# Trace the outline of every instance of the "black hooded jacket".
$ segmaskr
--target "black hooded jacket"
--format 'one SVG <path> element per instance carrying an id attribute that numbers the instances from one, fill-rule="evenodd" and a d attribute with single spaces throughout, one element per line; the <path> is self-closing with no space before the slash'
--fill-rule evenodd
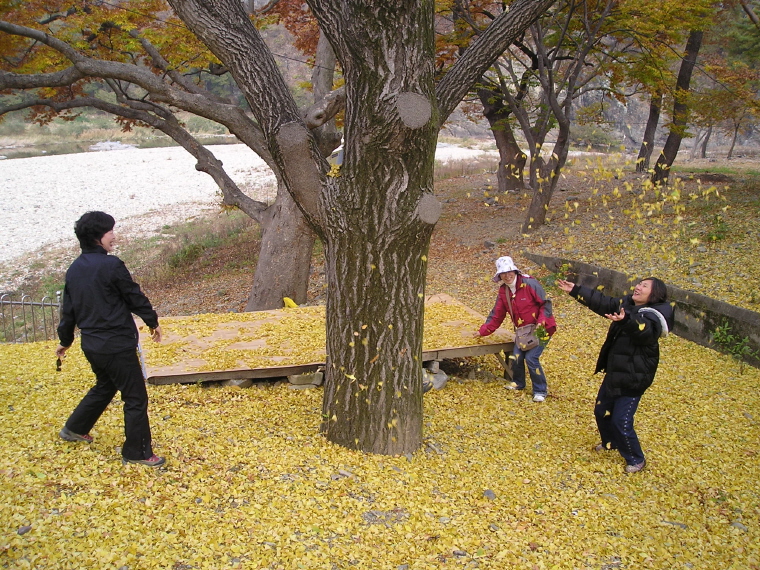
<path id="1" fill-rule="evenodd" d="M 138 332 L 132 313 L 136 314 L 151 328 L 158 326 L 158 318 L 149 301 L 132 278 L 124 263 L 116 256 L 108 255 L 106 250 L 100 246 L 83 249 L 81 254 L 68 269 L 66 276 L 61 317 L 58 332 L 61 345 L 67 347 L 73 343 L 75 326 L 81 330 L 81 349 L 96 353 L 115 353 L 136 348 L 138 341 Z"/>
<path id="2" fill-rule="evenodd" d="M 611 396 L 640 396 L 652 385 L 659 361 L 659 338 L 667 335 L 672 329 L 674 322 L 674 304 L 668 302 L 635 306 L 631 295 L 619 298 L 614 298 L 603 294 L 598 290 L 576 284 L 569 294 L 600 316 L 620 312 L 621 308 L 625 311 L 625 319 L 611 323 L 597 361 L 595 372 L 606 371 L 604 382 Z"/>

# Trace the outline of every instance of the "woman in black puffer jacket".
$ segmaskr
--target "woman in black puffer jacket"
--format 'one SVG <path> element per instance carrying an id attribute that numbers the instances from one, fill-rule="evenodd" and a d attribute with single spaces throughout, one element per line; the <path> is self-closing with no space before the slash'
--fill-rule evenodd
<path id="1" fill-rule="evenodd" d="M 600 291 L 562 280 L 557 281 L 558 287 L 598 314 L 612 321 L 605 341 L 599 355 L 595 372 L 606 371 L 597 398 L 594 413 L 602 441 L 594 448 L 598 451 L 616 448 L 626 461 L 626 473 L 639 472 L 647 464 L 634 428 L 634 415 L 643 394 L 652 383 L 659 363 L 659 338 L 666 336 L 674 325 L 674 305 L 667 302 L 667 289 L 662 281 L 651 276 L 637 283 L 632 294 L 621 298 L 615 298 L 604 295 Z"/>

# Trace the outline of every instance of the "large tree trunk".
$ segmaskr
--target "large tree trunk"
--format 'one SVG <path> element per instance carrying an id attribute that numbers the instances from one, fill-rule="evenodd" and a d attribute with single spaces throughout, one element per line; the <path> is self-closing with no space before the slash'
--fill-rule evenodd
<path id="1" fill-rule="evenodd" d="M 663 95 L 662 91 L 658 90 L 651 94 L 649 113 L 645 129 L 636 164 L 636 172 L 644 172 L 648 171 L 653 150 L 656 131 L 661 111 Z"/>
<path id="2" fill-rule="evenodd" d="M 342 61 L 346 82 L 346 104 L 344 160 L 337 183 L 323 195 L 325 210 L 332 213 L 324 226 L 328 288 L 326 312 L 328 333 L 322 432 L 330 441 L 346 447 L 384 454 L 403 454 L 415 451 L 422 441 L 422 332 L 427 251 L 432 230 L 441 210 L 433 194 L 433 167 L 438 119 L 435 107 L 432 10 L 410 3 L 389 5 L 378 3 L 366 8 L 362 23 L 330 37 L 337 53 L 357 55 L 349 61 Z M 383 46 L 394 46 L 389 65 L 375 63 Z"/>
<path id="3" fill-rule="evenodd" d="M 656 185 L 666 185 L 671 167 L 676 157 L 687 126 L 689 108 L 686 99 L 689 89 L 691 78 L 703 37 L 703 31 L 691 31 L 687 41 L 684 59 L 682 61 L 677 79 L 672 120 L 669 134 L 665 144 L 656 164 L 651 179 L 652 183 Z"/>
<path id="4" fill-rule="evenodd" d="M 498 189 L 500 193 L 523 190 L 525 186 L 523 178 L 524 170 L 527 158 L 518 145 L 508 121 L 508 117 L 511 112 L 509 106 L 505 104 L 498 90 L 484 87 L 478 90 L 478 96 L 483 106 L 484 117 L 488 120 L 500 156 L 497 174 Z"/>
<path id="5" fill-rule="evenodd" d="M 315 238 L 314 233 L 288 192 L 283 189 L 277 193 L 275 203 L 266 210 L 262 224 L 262 239 L 251 291 L 245 310 L 254 311 L 283 308 L 283 297 L 289 297 L 299 304 L 306 303 L 311 259 Z"/>
<path id="6" fill-rule="evenodd" d="M 349 231 L 336 233 L 327 246 L 328 290 L 327 317 L 327 350 L 328 356 L 321 432 L 331 441 L 349 448 L 384 454 L 402 454 L 417 450 L 422 438 L 422 364 L 421 360 L 426 263 L 426 253 L 432 226 L 417 222 L 400 235 L 387 235 L 391 218 L 380 220 L 379 227 L 370 229 L 374 242 L 364 240 L 366 228 L 352 222 Z"/>

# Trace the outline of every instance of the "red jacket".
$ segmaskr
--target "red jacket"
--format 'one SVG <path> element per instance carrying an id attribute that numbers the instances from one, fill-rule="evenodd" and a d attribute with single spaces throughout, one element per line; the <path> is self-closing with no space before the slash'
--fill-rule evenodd
<path id="1" fill-rule="evenodd" d="M 552 311 L 552 305 L 551 300 L 547 298 L 546 294 L 540 282 L 528 275 L 518 274 L 513 296 L 505 283 L 499 289 L 496 302 L 486 321 L 480 328 L 479 332 L 481 336 L 486 336 L 491 334 L 500 327 L 508 313 L 516 327 L 531 324 L 543 324 L 549 336 L 553 335 L 557 327 Z M 506 294 L 510 294 L 513 312 L 509 310 Z"/>

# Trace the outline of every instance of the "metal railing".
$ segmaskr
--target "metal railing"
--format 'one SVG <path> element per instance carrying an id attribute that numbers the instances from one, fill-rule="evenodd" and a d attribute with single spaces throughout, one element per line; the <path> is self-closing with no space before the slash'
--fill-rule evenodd
<path id="1" fill-rule="evenodd" d="M 34 302 L 29 295 L 22 295 L 20 301 L 14 301 L 9 293 L 0 295 L 0 342 L 12 343 L 33 342 L 41 340 L 51 340 L 56 338 L 57 326 L 60 319 L 61 291 L 57 291 L 55 295 L 55 303 L 50 296 L 44 296 L 40 302 Z"/>

